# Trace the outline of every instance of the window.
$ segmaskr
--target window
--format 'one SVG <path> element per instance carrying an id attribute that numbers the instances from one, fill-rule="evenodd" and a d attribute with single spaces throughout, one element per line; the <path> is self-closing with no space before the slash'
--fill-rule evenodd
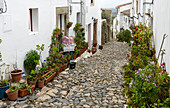
<path id="1" fill-rule="evenodd" d="M 136 0 L 136 15 L 138 12 L 138 0 Z"/>
<path id="2" fill-rule="evenodd" d="M 80 13 L 79 11 L 77 14 L 77 23 L 81 23 L 81 22 L 80 19 L 81 21 Z"/>
<path id="3" fill-rule="evenodd" d="M 31 32 L 38 32 L 38 8 L 33 8 L 35 9 L 29 9 L 30 21 L 29 19 L 30 24 L 29 22 L 29 28 Z"/>
<path id="4" fill-rule="evenodd" d="M 66 17 L 65 19 L 66 16 L 63 14 L 59 14 L 58 17 L 58 28 L 62 29 L 63 31 L 65 28 L 65 21 Z"/>
<path id="5" fill-rule="evenodd" d="M 94 0 L 91 0 L 91 6 L 94 6 Z"/>

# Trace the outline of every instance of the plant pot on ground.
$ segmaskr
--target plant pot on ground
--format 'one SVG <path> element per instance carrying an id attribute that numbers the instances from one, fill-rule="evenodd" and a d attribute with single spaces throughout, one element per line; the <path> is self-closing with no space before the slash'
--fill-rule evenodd
<path id="1" fill-rule="evenodd" d="M 93 47 L 96 47 L 97 46 L 97 42 L 93 42 Z"/>
<path id="2" fill-rule="evenodd" d="M 60 75 L 59 74 L 59 67 L 57 65 L 54 69 L 55 73 L 56 71 L 56 76 Z"/>
<path id="3" fill-rule="evenodd" d="M 30 75 L 27 76 L 27 83 L 30 85 L 35 85 L 36 87 L 37 77 L 36 70 L 32 70 Z"/>
<path id="4" fill-rule="evenodd" d="M 89 54 L 91 51 L 89 48 L 88 50 Z"/>
<path id="5" fill-rule="evenodd" d="M 70 62 L 70 69 L 75 69 L 76 65 L 76 62 Z"/>
<path id="6" fill-rule="evenodd" d="M 92 54 L 95 54 L 97 50 L 96 48 L 92 48 Z"/>
<path id="7" fill-rule="evenodd" d="M 5 79 L 4 80 L 0 82 L 0 99 L 4 98 L 5 96 L 5 92 L 8 88 L 9 90 L 9 81 Z"/>
<path id="8" fill-rule="evenodd" d="M 99 49 L 103 50 L 101 49 L 103 49 L 103 45 L 99 45 Z"/>
<path id="9" fill-rule="evenodd" d="M 52 71 L 46 76 L 45 77 L 45 84 L 46 84 L 50 81 L 56 76 L 56 72 L 52 72 Z"/>
<path id="10" fill-rule="evenodd" d="M 19 91 L 19 97 L 24 97 L 28 95 L 33 93 L 35 86 L 36 85 L 27 85 L 24 83 L 20 83 L 19 88 L 20 86 Z"/>
<path id="11" fill-rule="evenodd" d="M 11 87 L 5 91 L 10 101 L 11 100 L 16 100 L 18 97 L 18 87 L 17 86 L 13 86 Z"/>
<path id="12" fill-rule="evenodd" d="M 37 80 L 37 84 L 38 88 L 43 88 L 44 86 L 45 79 L 43 77 L 39 77 L 38 82 Z"/>
<path id="13" fill-rule="evenodd" d="M 21 76 L 23 71 L 21 70 L 16 69 L 16 70 L 10 72 L 10 73 L 12 77 L 13 82 L 19 82 L 21 80 Z"/>

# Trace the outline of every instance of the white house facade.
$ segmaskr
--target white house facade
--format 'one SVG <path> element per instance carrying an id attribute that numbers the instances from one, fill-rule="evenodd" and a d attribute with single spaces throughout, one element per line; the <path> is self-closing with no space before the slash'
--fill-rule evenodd
<path id="1" fill-rule="evenodd" d="M 166 64 L 166 68 L 168 73 L 170 74 L 170 56 L 169 58 L 170 52 L 170 47 L 169 49 L 170 43 L 170 5 L 169 7 L 170 1 L 168 0 L 161 1 L 159 0 L 154 0 L 154 3 L 153 8 L 154 6 L 153 13 L 153 29 L 155 44 L 156 54 L 158 55 L 161 45 L 163 39 L 163 35 L 165 34 L 169 36 L 165 39 L 163 46 L 162 50 L 163 49 L 165 49 L 165 53 L 166 53 L 164 56 L 163 60 Z M 161 61 L 161 59 L 159 59 L 159 64 Z"/>
<path id="2" fill-rule="evenodd" d="M 94 32 L 93 28 L 94 24 L 94 19 L 98 19 L 98 23 L 96 25 L 97 31 L 95 31 L 97 36 L 96 39 L 99 45 L 100 43 L 101 45 L 101 13 L 99 3 L 95 0 L 84 0 L 82 5 L 82 12 L 81 10 L 81 6 L 80 4 L 81 0 L 26 0 L 22 1 L 18 0 L 5 0 L 7 4 L 7 12 L 5 13 L 0 14 L 0 39 L 2 39 L 2 44 L 0 44 L 0 50 L 2 54 L 3 63 L 4 62 L 10 65 L 10 70 L 13 70 L 12 65 L 13 64 L 17 63 L 19 69 L 23 69 L 23 62 L 25 58 L 27 52 L 32 49 L 35 50 L 37 45 L 45 44 L 45 48 L 43 52 L 42 53 L 43 60 L 45 60 L 48 55 L 49 47 L 49 46 L 51 42 L 51 36 L 54 28 L 58 27 L 59 28 L 63 30 L 64 30 L 64 35 L 68 36 L 66 35 L 74 36 L 74 33 L 73 28 L 76 23 L 81 23 L 81 18 L 83 19 L 82 21 L 85 28 L 85 33 L 86 33 L 85 37 L 87 42 L 92 42 L 93 40 L 93 36 Z M 70 21 L 74 23 L 73 24 L 69 31 L 65 25 Z M 2 7 L 1 2 L 0 1 L 0 6 Z M 83 13 L 82 17 L 81 16 L 81 12 Z M 3 7 L 5 7 L 4 3 Z M 90 36 L 88 35 L 91 34 Z"/>
<path id="3" fill-rule="evenodd" d="M 116 20 L 117 27 L 117 31 L 116 29 L 117 33 L 120 32 L 121 27 L 122 28 L 125 29 L 129 29 L 130 26 L 132 21 L 131 20 L 130 15 L 132 6 L 132 2 L 128 3 L 117 6 L 117 22 Z"/>

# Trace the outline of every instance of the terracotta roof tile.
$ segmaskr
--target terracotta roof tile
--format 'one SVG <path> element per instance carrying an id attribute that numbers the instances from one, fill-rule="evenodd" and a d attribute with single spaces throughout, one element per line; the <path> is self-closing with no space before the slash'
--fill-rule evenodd
<path id="1" fill-rule="evenodd" d="M 118 8 L 128 5 L 132 4 L 132 2 L 128 2 L 130 3 L 123 4 L 116 7 L 117 8 Z"/>

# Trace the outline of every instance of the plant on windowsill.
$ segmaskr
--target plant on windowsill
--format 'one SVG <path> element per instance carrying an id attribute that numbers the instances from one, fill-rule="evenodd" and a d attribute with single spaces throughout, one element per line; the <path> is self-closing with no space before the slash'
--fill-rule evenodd
<path id="1" fill-rule="evenodd" d="M 70 28 L 72 26 L 73 22 L 69 22 L 67 25 L 67 28 Z"/>
<path id="2" fill-rule="evenodd" d="M 11 86 L 10 88 L 5 91 L 10 101 L 11 100 L 16 100 L 18 97 L 18 87 L 16 86 Z"/>

